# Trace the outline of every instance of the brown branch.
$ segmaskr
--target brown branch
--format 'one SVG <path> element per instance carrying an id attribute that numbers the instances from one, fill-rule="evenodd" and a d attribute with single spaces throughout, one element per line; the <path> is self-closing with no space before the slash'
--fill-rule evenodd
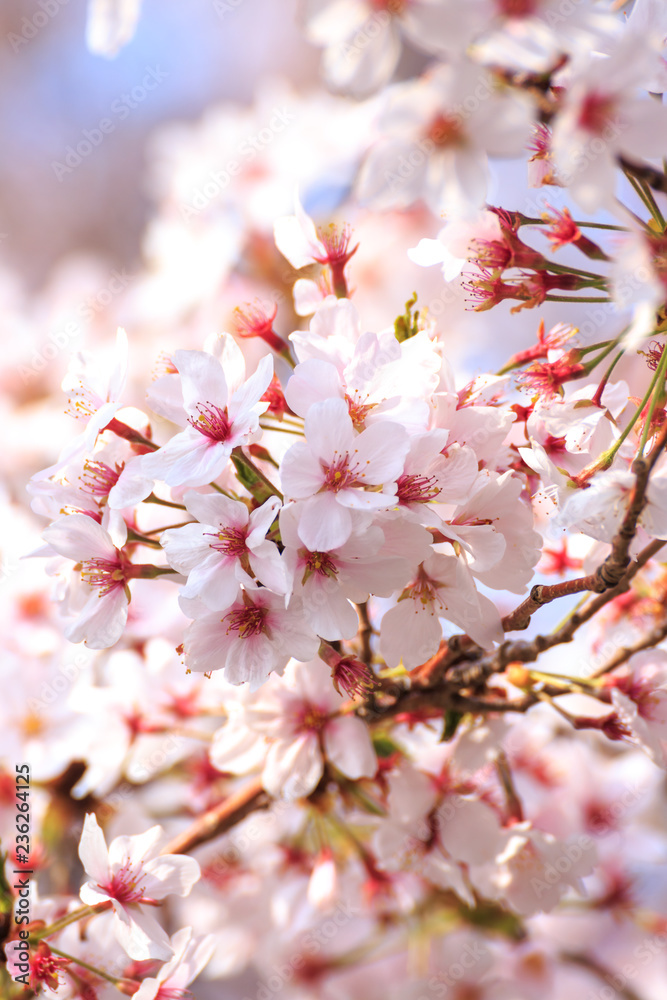
<path id="1" fill-rule="evenodd" d="M 525 629 L 529 626 L 532 614 L 540 607 L 560 597 L 587 591 L 601 594 L 617 586 L 624 577 L 631 562 L 630 547 L 635 537 L 639 518 L 647 501 L 646 492 L 650 474 L 667 440 L 667 426 L 661 433 L 649 456 L 635 460 L 632 470 L 636 477 L 624 518 L 611 543 L 611 552 L 593 573 L 583 577 L 548 586 L 540 585 L 533 587 L 528 598 L 516 609 L 502 620 L 504 631 L 516 631 Z"/>
<path id="2" fill-rule="evenodd" d="M 639 518 L 647 501 L 646 492 L 651 471 L 667 443 L 667 423 L 661 431 L 649 455 L 635 460 L 632 469 L 636 478 L 623 520 L 611 543 L 611 552 L 593 573 L 581 578 L 552 585 L 537 585 L 533 587 L 528 598 L 512 612 L 501 619 L 505 632 L 525 630 L 530 624 L 532 616 L 539 608 L 561 597 L 581 592 L 592 592 L 601 595 L 587 606 L 588 613 L 571 616 L 572 631 L 562 630 L 555 634 L 558 638 L 539 636 L 530 644 L 503 644 L 499 650 L 500 661 L 494 660 L 495 668 L 491 670 L 488 660 L 469 669 L 464 667 L 455 676 L 465 683 L 478 673 L 481 681 L 514 660 L 526 662 L 536 659 L 537 655 L 551 646 L 570 641 L 576 629 L 609 600 L 628 589 L 630 579 L 665 542 L 658 539 L 645 548 L 642 554 L 649 553 L 642 562 L 639 556 L 633 565 L 629 548 L 635 537 Z M 424 687 L 429 687 L 438 682 L 449 668 L 462 660 L 482 660 L 482 649 L 466 635 L 459 635 L 442 642 L 436 654 L 411 672 L 412 682 Z"/>
<path id="3" fill-rule="evenodd" d="M 667 193 L 667 177 L 665 173 L 648 164 L 639 164 L 634 161 L 629 160 L 624 156 L 619 156 L 618 159 L 621 168 L 639 179 L 655 190 L 663 193 Z"/>
<path id="4" fill-rule="evenodd" d="M 667 542 L 663 540 L 654 540 L 642 550 L 616 586 L 597 596 L 582 609 L 573 613 L 561 628 L 548 635 L 538 635 L 529 641 L 504 642 L 492 656 L 480 657 L 478 662 L 451 668 L 447 674 L 447 681 L 455 687 L 480 687 L 493 673 L 501 673 L 512 662 L 535 662 L 542 652 L 555 646 L 571 642 L 578 628 L 593 617 L 602 607 L 629 589 L 630 581 Z M 438 654 L 428 663 L 447 663 L 447 651 L 443 654 Z M 439 675 L 433 670 L 431 684 L 436 683 Z"/>
<path id="5" fill-rule="evenodd" d="M 624 663 L 634 655 L 646 649 L 653 648 L 667 636 L 667 619 L 666 619 L 635 644 L 623 647 L 604 665 L 589 676 L 595 678 L 602 676 L 612 671 Z"/>
<path id="6" fill-rule="evenodd" d="M 230 829 L 252 812 L 267 808 L 271 802 L 271 798 L 263 789 L 260 778 L 257 778 L 196 819 L 190 827 L 171 841 L 162 849 L 161 854 L 176 854 L 187 853 Z"/>
<path id="7" fill-rule="evenodd" d="M 608 985 L 613 982 L 615 984 L 620 977 L 593 957 L 580 953 L 562 952 L 560 956 L 563 961 L 580 966 L 596 976 Z M 626 981 L 622 985 L 613 985 L 613 991 L 625 1000 L 642 1000 L 642 998 Z"/>
<path id="8" fill-rule="evenodd" d="M 373 631 L 369 616 L 367 602 L 356 604 L 360 625 L 358 632 L 358 636 L 361 647 L 360 658 L 366 665 L 370 665 L 372 661 L 372 652 L 370 640 Z"/>

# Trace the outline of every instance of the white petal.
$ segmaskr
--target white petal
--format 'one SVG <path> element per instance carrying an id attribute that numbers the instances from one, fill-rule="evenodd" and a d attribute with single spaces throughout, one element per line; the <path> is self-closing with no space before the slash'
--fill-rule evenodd
<path id="1" fill-rule="evenodd" d="M 377 770 L 377 760 L 368 729 L 362 720 L 348 715 L 330 720 L 324 729 L 324 745 L 326 756 L 343 774 L 352 779 L 374 776 Z"/>
<path id="2" fill-rule="evenodd" d="M 316 403 L 310 407 L 305 420 L 305 433 L 308 444 L 317 457 L 329 464 L 344 456 L 356 446 L 356 439 L 346 403 L 342 398 L 333 398 Z"/>
<path id="3" fill-rule="evenodd" d="M 312 497 L 301 504 L 301 515 L 298 529 L 300 537 L 307 549 L 312 552 L 318 551 L 322 552 L 331 550 L 345 543 L 351 535 L 353 523 L 350 511 L 340 504 L 332 493 L 326 492 Z"/>
<path id="4" fill-rule="evenodd" d="M 211 525 L 229 527 L 245 527 L 248 523 L 249 514 L 246 505 L 217 493 L 208 493 L 204 494 L 194 490 L 189 490 L 184 493 L 183 501 L 189 513 L 204 525 Z"/>
<path id="5" fill-rule="evenodd" d="M 96 882 L 102 884 L 109 880 L 110 875 L 109 862 L 109 854 L 103 832 L 99 826 L 95 814 L 86 814 L 78 850 L 79 857 L 87 874 Z"/>
<path id="6" fill-rule="evenodd" d="M 88 47 L 93 53 L 112 58 L 134 35 L 141 5 L 141 0 L 89 0 L 86 40 Z"/>
<path id="7" fill-rule="evenodd" d="M 231 450 L 227 443 L 214 441 L 192 429 L 188 429 L 174 437 L 164 446 L 150 455 L 144 456 L 143 468 L 145 472 L 171 486 L 201 486 L 213 481 L 221 473 L 229 458 Z"/>
<path id="8" fill-rule="evenodd" d="M 198 881 L 201 875 L 200 867 L 196 859 L 175 855 L 164 855 L 147 862 L 143 868 L 152 881 L 147 880 L 147 894 L 152 898 L 161 899 L 168 895 L 172 894 L 184 897 L 189 895 L 193 885 Z"/>
<path id="9" fill-rule="evenodd" d="M 125 629 L 128 615 L 128 599 L 123 587 L 118 587 L 106 595 L 101 597 L 98 591 L 93 591 L 83 608 L 79 613 L 76 621 L 66 626 L 65 635 L 70 642 L 77 643 L 83 641 L 92 649 L 104 649 L 113 646 L 121 637 Z"/>
<path id="10" fill-rule="evenodd" d="M 286 497 L 296 499 L 307 498 L 318 492 L 324 483 L 325 474 L 321 464 L 306 442 L 297 442 L 288 450 L 283 458 L 280 469 L 280 475 L 283 488 Z"/>
<path id="11" fill-rule="evenodd" d="M 223 409 L 228 405 L 228 388 L 223 370 L 219 362 L 209 354 L 201 351 L 191 351 L 179 350 L 174 353 L 173 360 L 181 376 L 184 406 L 189 413 L 196 415 L 197 404 L 209 403 Z"/>
<path id="12" fill-rule="evenodd" d="M 267 792 L 277 797 L 292 799 L 308 795 L 314 790 L 323 772 L 323 763 L 316 735 L 308 732 L 295 740 L 275 742 L 270 748 L 262 777 L 262 783 Z"/>
<path id="13" fill-rule="evenodd" d="M 169 939 L 165 931 L 153 915 L 147 911 L 150 909 L 137 906 L 126 908 L 116 904 L 113 909 L 117 919 L 114 925 L 114 933 L 118 941 L 130 957 L 136 961 L 144 961 L 150 959 L 168 960 L 172 957 L 173 953 Z"/>
<path id="14" fill-rule="evenodd" d="M 98 522 L 84 514 L 72 514 L 60 518 L 44 531 L 43 538 L 61 555 L 77 561 L 96 559 L 115 560 L 118 554 L 108 534 Z"/>

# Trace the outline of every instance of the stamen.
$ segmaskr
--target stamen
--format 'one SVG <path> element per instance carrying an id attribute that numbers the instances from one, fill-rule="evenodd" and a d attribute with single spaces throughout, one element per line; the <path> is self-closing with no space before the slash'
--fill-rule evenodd
<path id="1" fill-rule="evenodd" d="M 326 472 L 324 488 L 336 493 L 345 488 L 359 484 L 354 473 L 349 468 L 349 457 L 346 453 L 346 455 L 338 459 L 331 465 L 325 467 Z"/>
<path id="2" fill-rule="evenodd" d="M 188 416 L 188 420 L 191 425 L 204 436 L 214 441 L 224 442 L 229 438 L 232 426 L 226 411 L 211 403 L 201 403 L 196 406 L 198 413 L 197 417 Z"/>
<path id="3" fill-rule="evenodd" d="M 99 887 L 113 899 L 121 903 L 135 903 L 144 901 L 145 888 L 139 885 L 140 873 L 134 871 L 131 863 L 128 859 L 121 868 L 114 874 L 109 882 Z"/>
<path id="4" fill-rule="evenodd" d="M 229 613 L 221 621 L 228 622 L 227 635 L 231 631 L 238 631 L 240 638 L 248 638 L 266 631 L 265 622 L 267 613 L 267 609 L 253 605 L 250 605 Z"/>
<path id="5" fill-rule="evenodd" d="M 99 588 L 99 597 L 105 596 L 114 590 L 125 585 L 126 580 L 125 573 L 119 560 L 109 560 L 101 558 L 95 558 L 81 563 L 81 577 L 90 587 Z"/>
<path id="6" fill-rule="evenodd" d="M 87 460 L 84 464 L 83 474 L 81 478 L 85 491 L 95 496 L 107 496 L 117 481 L 124 466 L 124 463 L 117 465 L 115 470 L 111 469 L 109 466 L 102 462 Z"/>
<path id="7" fill-rule="evenodd" d="M 417 503 L 424 503 L 434 499 L 438 496 L 441 491 L 440 487 L 437 486 L 435 477 L 427 477 L 425 476 L 402 474 L 397 481 L 397 495 L 400 503 L 404 504 Z"/>
<path id="8" fill-rule="evenodd" d="M 239 557 L 246 552 L 246 533 L 244 529 L 240 528 L 225 528 L 216 533 L 204 533 L 208 536 L 216 540 L 210 543 L 210 547 L 230 557 Z"/>
<path id="9" fill-rule="evenodd" d="M 338 568 L 327 552 L 305 552 L 305 550 L 300 550 L 305 553 L 305 571 L 302 580 L 303 585 L 313 573 L 323 576 L 334 578 L 338 575 Z"/>

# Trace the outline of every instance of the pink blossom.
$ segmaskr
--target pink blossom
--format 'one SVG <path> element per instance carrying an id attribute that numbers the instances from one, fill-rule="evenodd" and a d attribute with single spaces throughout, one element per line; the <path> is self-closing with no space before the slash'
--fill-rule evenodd
<path id="1" fill-rule="evenodd" d="M 259 417 L 269 405 L 260 401 L 272 378 L 273 364 L 271 356 L 262 358 L 254 374 L 240 387 L 230 393 L 222 366 L 213 356 L 201 351 L 175 351 L 174 362 L 181 376 L 184 414 L 189 426 L 156 451 L 139 457 L 124 472 L 114 490 L 114 506 L 125 506 L 143 499 L 149 491 L 142 482 L 149 478 L 160 480 L 171 486 L 201 486 L 215 480 L 223 471 L 234 448 L 246 443 L 259 424 Z"/>
<path id="2" fill-rule="evenodd" d="M 84 514 L 73 514 L 59 518 L 42 535 L 52 550 L 80 565 L 80 583 L 77 590 L 70 594 L 68 609 L 76 618 L 65 627 L 65 635 L 72 642 L 84 641 L 94 650 L 114 645 L 123 633 L 127 619 L 129 596 L 128 580 L 133 575 L 133 567 L 125 555 L 115 547 L 108 533 L 92 518 Z"/>
<path id="3" fill-rule="evenodd" d="M 370 150 L 358 180 L 358 193 L 363 202 L 377 209 L 404 208 L 422 198 L 436 215 L 445 210 L 452 217 L 470 216 L 479 211 L 486 197 L 488 178 L 488 155 L 512 156 L 521 153 L 529 132 L 531 113 L 530 103 L 518 95 L 502 96 L 496 92 L 485 70 L 469 61 L 462 60 L 456 63 L 439 64 L 423 78 L 396 85 L 385 99 L 385 109 L 380 122 L 381 138 Z M 470 113 L 461 114 L 465 100 L 480 90 L 486 94 L 485 99 L 476 101 Z"/>
<path id="4" fill-rule="evenodd" d="M 306 622 L 300 600 L 292 599 L 286 609 L 284 599 L 263 588 L 249 589 L 242 590 L 241 600 L 237 601 L 222 615 L 218 612 L 206 614 L 192 622 L 185 631 L 184 650 L 186 664 L 192 670 L 205 672 L 223 670 L 225 679 L 234 685 L 249 681 L 251 690 L 258 688 L 273 670 L 281 674 L 291 655 L 300 660 L 309 660 L 316 654 L 319 644 L 318 638 Z"/>
<path id="5" fill-rule="evenodd" d="M 407 670 L 424 663 L 437 651 L 442 637 L 442 621 L 450 622 L 461 628 L 477 642 L 486 647 L 502 640 L 503 634 L 498 611 L 490 600 L 477 592 L 467 569 L 461 560 L 453 556 L 434 554 L 424 561 L 413 580 L 405 589 L 394 607 L 385 612 L 381 625 L 380 649 L 388 666 L 396 666 L 401 660 Z"/>
<path id="6" fill-rule="evenodd" d="M 256 738 L 269 743 L 262 772 L 262 783 L 270 794 L 290 799 L 308 796 L 322 777 L 325 759 L 347 777 L 354 780 L 373 776 L 377 768 L 377 762 L 366 724 L 351 714 L 340 714 L 341 696 L 334 690 L 329 669 L 320 659 L 305 664 L 292 661 L 286 668 L 284 677 L 272 678 L 256 701 L 248 708 L 245 725 L 256 734 Z M 224 770 L 235 756 L 233 745 L 239 740 L 236 734 L 230 744 L 224 726 L 217 736 L 211 755 L 214 764 Z"/>
<path id="7" fill-rule="evenodd" d="M 357 512 L 372 513 L 389 507 L 396 502 L 395 481 L 400 472 L 410 442 L 400 426 L 389 422 L 376 423 L 356 436 L 346 403 L 340 399 L 329 399 L 312 405 L 305 420 L 306 441 L 294 444 L 286 454 L 281 465 L 281 477 L 286 496 L 294 500 L 305 501 L 299 520 L 299 536 L 310 551 L 327 551 L 345 543 L 353 532 L 354 516 Z"/>
<path id="8" fill-rule="evenodd" d="M 188 577 L 187 585 L 181 591 L 182 599 L 200 598 L 210 610 L 225 610 L 237 599 L 241 584 L 251 585 L 254 577 L 274 592 L 283 593 L 286 588 L 286 577 L 279 551 L 274 543 L 266 540 L 266 535 L 281 505 L 277 497 L 272 497 L 250 514 L 247 505 L 218 494 L 203 494 L 190 490 L 183 496 L 188 513 L 197 518 L 197 522 L 167 531 L 160 537 L 169 565 Z"/>
<path id="9" fill-rule="evenodd" d="M 131 958 L 142 961 L 149 958 L 170 959 L 174 951 L 163 929 L 147 908 L 160 903 L 168 894 L 186 896 L 200 876 L 200 867 L 194 859 L 177 855 L 160 855 L 158 847 L 163 831 L 159 825 L 138 836 L 122 836 L 115 838 L 107 849 L 105 838 L 94 814 L 87 813 L 79 847 L 79 854 L 85 870 L 91 879 L 79 891 L 84 903 L 93 906 L 102 902 L 111 901 L 115 917 L 114 932 L 119 942 Z"/>
<path id="10" fill-rule="evenodd" d="M 200 973 L 208 963 L 215 949 L 215 939 L 213 935 L 202 937 L 193 937 L 192 928 L 186 927 L 174 934 L 169 942 L 174 956 L 159 972 L 157 976 L 144 979 L 137 992 L 133 994 L 136 1000 L 177 1000 L 191 996 L 186 988 Z"/>

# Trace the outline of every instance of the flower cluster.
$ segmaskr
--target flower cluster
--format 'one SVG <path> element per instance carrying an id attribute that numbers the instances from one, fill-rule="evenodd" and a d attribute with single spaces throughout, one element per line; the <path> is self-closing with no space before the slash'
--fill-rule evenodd
<path id="1" fill-rule="evenodd" d="M 43 593 L 41 562 L 28 560 L 10 600 L 7 658 L 11 671 L 1 726 L 0 828 L 6 853 L 0 897 L 10 911 L 23 848 L 11 853 L 16 800 L 12 762 L 28 759 L 32 776 L 30 872 L 38 881 L 25 931 L 6 926 L 4 988 L 72 1000 L 178 1000 L 199 975 L 262 998 L 451 996 L 459 1000 L 530 1000 L 574 995 L 662 997 L 665 953 L 663 791 L 667 754 L 667 575 L 661 557 L 667 537 L 667 222 L 663 45 L 667 24 L 661 5 L 638 0 L 626 20 L 610 4 L 553 0 L 310 0 L 302 6 L 305 34 L 323 53 L 323 75 L 342 96 L 285 97 L 299 111 L 293 133 L 267 146 L 234 189 L 201 193 L 230 136 L 246 137 L 266 112 L 224 108 L 160 141 L 159 209 L 147 232 L 148 264 L 108 323 L 123 317 L 112 362 L 83 343 L 62 383 L 80 430 L 56 457 L 32 444 L 31 512 L 48 521 L 34 555 L 47 559 L 52 600 Z M 91 3 L 90 45 L 109 56 L 132 34 L 139 3 Z M 51 373 L 23 379 L 33 401 L 52 397 Z"/>

